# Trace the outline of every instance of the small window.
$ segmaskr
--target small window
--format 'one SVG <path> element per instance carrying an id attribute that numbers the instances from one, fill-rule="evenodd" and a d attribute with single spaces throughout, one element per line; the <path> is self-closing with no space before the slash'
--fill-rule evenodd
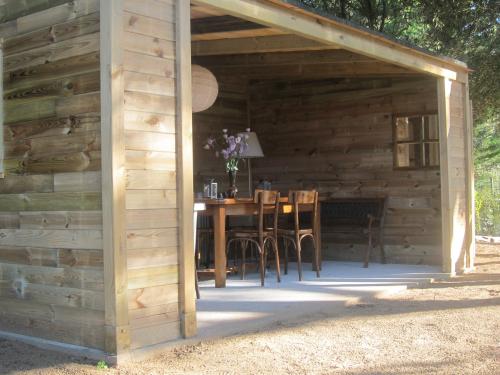
<path id="1" fill-rule="evenodd" d="M 419 115 L 401 116 L 399 115 L 394 117 L 394 167 L 400 169 L 412 169 L 435 168 L 439 167 L 439 128 L 437 115 L 433 114 L 429 115 Z"/>

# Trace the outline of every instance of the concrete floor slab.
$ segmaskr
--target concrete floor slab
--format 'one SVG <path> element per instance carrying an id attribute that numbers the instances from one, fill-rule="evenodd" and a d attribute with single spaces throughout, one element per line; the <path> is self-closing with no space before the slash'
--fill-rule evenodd
<path id="1" fill-rule="evenodd" d="M 226 288 L 214 288 L 214 281 L 206 281 L 200 282 L 201 299 L 197 301 L 198 338 L 203 339 L 214 338 L 238 334 L 278 325 L 284 321 L 291 321 L 311 316 L 332 315 L 342 308 L 351 304 L 367 303 L 385 294 L 397 293 L 418 284 L 428 282 L 434 278 L 445 278 L 438 267 L 394 264 L 370 264 L 369 268 L 363 268 L 361 263 L 351 262 L 324 262 L 320 278 L 316 278 L 315 272 L 311 271 L 311 264 L 303 264 L 304 280 L 299 283 L 296 264 L 290 264 L 288 275 L 282 275 L 282 282 L 277 284 L 275 271 L 267 271 L 264 288 L 260 286 L 260 282 L 258 273 L 247 274 L 247 280 L 240 280 L 238 275 L 228 277 Z"/>

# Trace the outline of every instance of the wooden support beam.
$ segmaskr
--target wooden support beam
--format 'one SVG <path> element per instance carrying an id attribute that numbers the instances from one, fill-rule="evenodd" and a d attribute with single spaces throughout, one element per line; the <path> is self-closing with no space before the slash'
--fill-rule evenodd
<path id="1" fill-rule="evenodd" d="M 442 263 L 443 271 L 451 274 L 455 273 L 454 267 L 454 263 L 451 258 L 451 237 L 453 232 L 452 227 L 452 214 L 450 204 L 450 189 L 449 166 L 449 145 L 448 138 L 450 130 L 450 106 L 451 80 L 444 78 L 437 79 L 438 107 L 440 150 L 441 193 L 442 236 Z"/>
<path id="2" fill-rule="evenodd" d="M 475 247 L 475 201 L 474 178 L 473 149 L 473 126 L 472 103 L 469 96 L 469 84 L 467 79 L 463 92 L 465 129 L 465 146 L 466 168 L 467 192 L 467 232 L 466 257 L 465 266 L 467 271 L 472 271 L 474 268 L 476 248 Z"/>
<path id="3" fill-rule="evenodd" d="M 217 16 L 213 17 L 209 17 L 193 19 L 191 21 L 191 35 L 217 33 L 230 32 L 234 31 L 251 30 L 261 29 L 268 27 L 257 23 L 246 21 L 236 17 L 228 16 Z"/>
<path id="4" fill-rule="evenodd" d="M 303 51 L 330 50 L 339 48 L 334 46 L 321 43 L 293 35 L 278 35 L 274 36 L 268 36 L 254 37 L 235 39 L 224 39 L 204 41 L 194 41 L 192 44 L 192 52 L 193 56 L 221 55 L 244 54 L 265 53 Z"/>
<path id="5" fill-rule="evenodd" d="M 193 0 L 194 4 L 209 6 L 224 13 L 275 28 L 323 43 L 335 46 L 370 57 L 424 73 L 453 80 L 463 79 L 463 74 L 459 74 L 432 57 L 410 49 L 400 48 L 396 43 L 373 37 L 354 29 L 340 26 L 310 14 L 304 14 L 266 2 L 258 2 L 250 0 L 241 0 L 236 2 L 232 0 Z M 464 74 L 467 68 L 463 68 Z"/>
<path id="6" fill-rule="evenodd" d="M 125 165 L 124 154 L 125 156 L 123 105 L 124 99 L 123 60 L 123 0 L 100 1 L 100 24 L 101 103 L 102 169 L 103 246 L 105 297 L 105 349 L 108 354 L 122 356 L 128 353 L 130 346 L 130 336 L 128 310 L 127 286 L 128 282 L 127 269 L 125 210 L 125 176 L 124 169 Z"/>
<path id="7" fill-rule="evenodd" d="M 349 63 L 354 65 L 358 63 L 365 63 L 367 62 L 390 65 L 363 55 L 354 53 L 348 51 L 335 49 L 331 50 L 307 51 L 293 51 L 278 53 L 261 53 L 237 54 L 222 56 L 200 56 L 195 59 L 203 64 L 211 66 L 251 68 L 251 67 L 283 65 L 316 64 L 336 64 Z M 397 67 L 399 70 L 404 68 Z"/>
<path id="8" fill-rule="evenodd" d="M 185 338 L 195 336 L 197 331 L 195 295 L 194 234 L 193 213 L 194 207 L 193 166 L 192 111 L 191 82 L 191 42 L 190 17 L 190 1 L 176 1 L 176 77 L 177 83 L 176 104 L 176 133 L 177 177 L 177 200 L 179 232 L 179 307 L 181 322 L 181 333 Z"/>
<path id="9" fill-rule="evenodd" d="M 251 67 L 227 66 L 211 66 L 195 59 L 195 62 L 210 69 L 217 76 L 236 76 L 248 79 L 315 79 L 354 77 L 399 77 L 416 76 L 419 74 L 406 69 L 388 64 L 376 62 L 317 64 L 299 64 L 267 65 Z"/>

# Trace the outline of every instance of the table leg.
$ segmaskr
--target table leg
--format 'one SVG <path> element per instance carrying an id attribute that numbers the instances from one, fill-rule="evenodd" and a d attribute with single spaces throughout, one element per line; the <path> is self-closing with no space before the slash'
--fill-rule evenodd
<path id="1" fill-rule="evenodd" d="M 214 236 L 215 258 L 215 288 L 222 288 L 226 287 L 226 238 L 225 234 L 226 210 L 221 204 L 215 208 L 214 217 Z"/>
<path id="2" fill-rule="evenodd" d="M 318 203 L 317 213 L 317 217 L 315 230 L 316 238 L 316 255 L 318 258 L 318 262 L 320 272 L 322 269 L 322 256 L 321 227 L 321 209 L 320 211 L 321 204 Z M 312 266 L 313 271 L 316 271 L 316 268 L 314 262 Z"/>

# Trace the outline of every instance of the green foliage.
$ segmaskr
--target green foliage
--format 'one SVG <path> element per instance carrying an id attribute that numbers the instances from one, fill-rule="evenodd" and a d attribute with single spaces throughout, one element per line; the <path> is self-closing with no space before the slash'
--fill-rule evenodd
<path id="1" fill-rule="evenodd" d="M 500 114 L 493 109 L 489 109 L 483 116 L 483 121 L 477 121 L 474 128 L 474 156 L 476 168 L 476 173 L 477 179 L 490 176 L 489 174 L 500 168 Z"/>
<path id="2" fill-rule="evenodd" d="M 465 62 L 473 70 L 470 74 L 470 95 L 473 102 L 474 124 L 474 160 L 476 171 L 476 185 L 478 204 L 476 205 L 477 217 L 478 232 L 484 234 L 495 230 L 498 235 L 498 224 L 500 220 L 500 211 L 494 192 L 483 187 L 479 182 L 500 174 L 500 1 L 496 0 L 300 0 L 306 5 L 329 12 L 339 17 L 354 21 L 371 29 L 383 32 L 403 41 L 409 42 L 435 53 L 452 57 Z"/>
<path id="3" fill-rule="evenodd" d="M 475 198 L 476 220 L 476 232 L 483 235 L 500 236 L 500 195 L 492 189 L 481 187 L 476 190 Z"/>
<path id="4" fill-rule="evenodd" d="M 329 12 L 339 17 L 354 21 L 374 30 L 381 31 L 398 39 L 412 43 L 433 52 L 459 59 L 467 63 L 472 70 L 471 76 L 471 98 L 474 104 L 475 123 L 498 129 L 500 114 L 500 29 L 500 2 L 495 0 L 334 0 L 300 0 L 306 5 Z"/>
<path id="5" fill-rule="evenodd" d="M 107 364 L 104 360 L 100 360 L 96 365 L 96 368 L 102 370 L 108 369 L 108 365 Z"/>

